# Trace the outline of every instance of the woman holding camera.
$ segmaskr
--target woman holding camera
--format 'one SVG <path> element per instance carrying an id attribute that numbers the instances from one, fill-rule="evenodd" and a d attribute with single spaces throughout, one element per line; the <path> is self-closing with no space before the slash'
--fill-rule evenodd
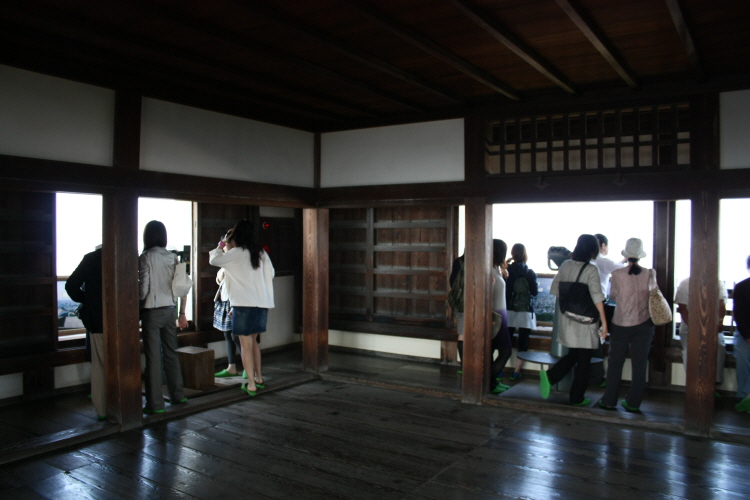
<path id="1" fill-rule="evenodd" d="M 274 307 L 273 287 L 272 282 L 275 272 L 269 257 L 256 240 L 253 224 L 245 219 L 237 223 L 230 234 L 220 241 L 218 247 L 210 252 L 209 264 L 221 267 L 225 273 L 225 284 L 229 301 L 232 308 L 232 335 L 240 339 L 241 355 L 244 368 L 248 376 L 248 383 L 242 386 L 242 390 L 251 396 L 255 396 L 257 389 L 266 387 L 261 372 L 261 353 L 256 338 L 259 333 L 265 332 L 269 309 Z"/>

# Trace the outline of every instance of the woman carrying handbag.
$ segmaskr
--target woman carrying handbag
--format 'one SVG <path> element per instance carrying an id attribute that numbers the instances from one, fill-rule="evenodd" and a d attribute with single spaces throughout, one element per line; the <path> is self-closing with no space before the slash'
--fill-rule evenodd
<path id="1" fill-rule="evenodd" d="M 630 389 L 625 399 L 621 403 L 624 409 L 630 412 L 639 412 L 641 403 L 646 386 L 646 378 L 648 363 L 648 357 L 655 328 L 649 310 L 649 300 L 652 289 L 657 288 L 654 271 L 642 268 L 637 261 L 646 256 L 641 239 L 630 237 L 622 254 L 628 261 L 628 267 L 614 271 L 611 276 L 610 297 L 615 301 L 616 305 L 611 327 L 609 360 L 606 378 L 606 391 L 603 399 L 598 402 L 601 408 L 613 410 L 619 396 L 623 365 L 629 349 L 631 353 L 632 377 Z"/>

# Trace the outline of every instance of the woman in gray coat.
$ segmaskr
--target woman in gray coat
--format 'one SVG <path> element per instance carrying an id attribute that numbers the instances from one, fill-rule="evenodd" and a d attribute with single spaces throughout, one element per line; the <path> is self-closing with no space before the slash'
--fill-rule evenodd
<path id="1" fill-rule="evenodd" d="M 590 361 L 600 344 L 600 338 L 606 338 L 608 327 L 603 307 L 604 295 L 601 289 L 598 268 L 590 262 L 597 257 L 599 252 L 599 244 L 595 236 L 585 234 L 580 236 L 570 260 L 563 262 L 552 283 L 550 293 L 558 298 L 560 282 L 575 282 L 584 266 L 579 281 L 587 284 L 592 299 L 599 313 L 601 328 L 598 323 L 586 324 L 577 322 L 561 314 L 559 320 L 558 341 L 569 349 L 568 353 L 547 371 L 540 371 L 540 391 L 543 398 L 549 397 L 551 386 L 563 379 L 574 368 L 574 377 L 570 392 L 570 403 L 577 406 L 587 406 L 592 402 L 584 396 L 589 381 Z"/>

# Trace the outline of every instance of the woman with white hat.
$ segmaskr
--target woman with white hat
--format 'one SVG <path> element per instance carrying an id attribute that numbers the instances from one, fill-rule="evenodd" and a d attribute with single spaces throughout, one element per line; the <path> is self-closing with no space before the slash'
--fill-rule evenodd
<path id="1" fill-rule="evenodd" d="M 623 366 L 629 347 L 631 351 L 632 377 L 630 389 L 626 397 L 620 404 L 629 412 L 639 412 L 646 385 L 646 377 L 649 353 L 655 329 L 649 313 L 649 294 L 656 282 L 654 270 L 645 271 L 637 262 L 646 255 L 642 240 L 630 237 L 622 254 L 628 261 L 628 267 L 616 270 L 611 274 L 610 297 L 617 304 L 612 321 L 610 332 L 610 349 L 608 367 L 606 377 L 606 390 L 604 398 L 599 401 L 599 406 L 605 409 L 614 409 L 619 395 Z"/>

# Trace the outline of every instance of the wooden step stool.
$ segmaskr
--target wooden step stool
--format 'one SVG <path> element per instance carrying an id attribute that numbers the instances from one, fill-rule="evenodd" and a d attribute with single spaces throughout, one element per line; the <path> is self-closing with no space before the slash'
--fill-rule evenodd
<path id="1" fill-rule="evenodd" d="M 192 346 L 187 346 L 176 350 L 182 373 L 184 387 L 189 389 L 200 390 L 205 390 L 214 386 L 214 350 Z"/>

